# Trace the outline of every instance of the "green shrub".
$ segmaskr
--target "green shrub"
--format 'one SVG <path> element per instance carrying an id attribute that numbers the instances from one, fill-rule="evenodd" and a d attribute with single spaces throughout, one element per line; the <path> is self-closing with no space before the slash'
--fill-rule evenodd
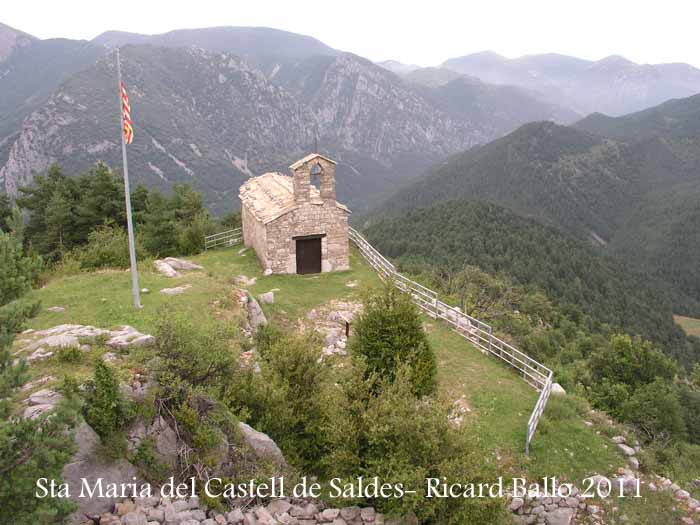
<path id="1" fill-rule="evenodd" d="M 61 473 L 64 466 L 75 453 L 76 445 L 71 431 L 75 426 L 77 417 L 76 407 L 69 403 L 63 402 L 48 415 L 44 415 L 36 419 L 11 418 L 0 420 L 0 507 L 2 514 L 2 523 L 18 525 L 50 524 L 63 522 L 63 518 L 76 509 L 75 503 L 70 500 L 59 498 L 37 498 L 29 496 L 35 494 L 37 478 L 55 479 L 57 483 L 62 483 Z"/>
<path id="2" fill-rule="evenodd" d="M 203 248 L 204 237 L 213 232 L 214 226 L 209 217 L 207 211 L 201 211 L 195 215 L 191 221 L 181 224 L 179 229 L 178 238 L 178 244 L 179 252 L 183 255 L 189 255 L 201 252 Z"/>
<path id="3" fill-rule="evenodd" d="M 319 362 L 319 348 L 309 338 L 301 336 L 284 336 L 273 329 L 264 329 L 257 339 L 262 358 L 260 374 L 248 370 L 240 373 L 230 391 L 229 404 L 237 412 L 248 416 L 249 423 L 257 429 L 269 434 L 278 444 L 291 464 L 305 471 L 315 471 L 326 450 L 326 436 L 322 429 L 327 416 L 328 366 Z"/>
<path id="4" fill-rule="evenodd" d="M 114 226 L 103 226 L 89 232 L 87 244 L 70 252 L 70 257 L 74 258 L 79 261 L 81 269 L 90 270 L 105 268 L 126 268 L 130 267 L 128 237 L 124 229 Z M 140 243 L 135 244 L 137 258 L 144 257 L 144 251 Z"/>
<path id="5" fill-rule="evenodd" d="M 693 390 L 684 385 L 679 388 L 679 400 L 681 404 L 683 412 L 683 416 L 687 430 L 687 437 L 689 442 L 700 445 L 700 391 Z"/>
<path id="6" fill-rule="evenodd" d="M 150 436 L 143 439 L 140 443 L 132 459 L 132 463 L 137 466 L 142 476 L 150 483 L 159 484 L 166 480 L 169 475 L 169 467 L 159 459 L 155 451 L 155 440 Z"/>
<path id="7" fill-rule="evenodd" d="M 436 478 L 450 482 L 469 480 L 476 483 L 492 481 L 496 477 L 494 465 L 490 463 L 481 444 L 464 433 L 451 427 L 448 417 L 453 405 L 446 399 L 433 399 L 417 401 L 414 396 L 410 369 L 404 366 L 397 370 L 393 380 L 383 379 L 378 395 L 373 395 L 374 383 L 363 379 L 365 371 L 359 368 L 350 371 L 335 391 L 333 403 L 328 405 L 333 410 L 324 429 L 329 441 L 329 453 L 324 463 L 326 476 L 340 477 L 349 481 L 360 476 L 370 478 L 374 476 L 397 483 L 403 483 L 406 489 L 418 491 L 400 498 L 379 499 L 371 502 L 383 512 L 396 516 L 416 515 L 421 523 L 479 524 L 486 523 L 507 523 L 501 503 L 494 499 L 465 498 L 425 499 L 423 491 L 427 478 Z"/>
<path id="8" fill-rule="evenodd" d="M 200 387 L 212 389 L 223 388 L 235 374 L 238 368 L 235 350 L 231 347 L 230 340 L 233 336 L 233 328 L 217 322 L 205 325 L 196 324 L 184 314 L 178 314 L 166 309 L 162 311 L 156 330 L 155 358 L 150 367 L 166 396 L 174 399 L 175 405 L 183 401 L 191 389 Z"/>
<path id="9" fill-rule="evenodd" d="M 63 348 L 59 351 L 57 356 L 59 361 L 66 363 L 75 364 L 79 363 L 83 360 L 84 354 L 79 348 L 75 347 L 66 347 L 68 348 Z"/>
<path id="10" fill-rule="evenodd" d="M 29 290 L 36 279 L 41 269 L 41 262 L 39 258 L 25 256 L 21 243 L 8 233 L 0 231 L 0 274 L 0 305 L 4 305 L 18 298 Z"/>
<path id="11" fill-rule="evenodd" d="M 411 381 L 416 395 L 420 396 L 432 393 L 436 386 L 436 359 L 425 334 L 417 307 L 412 303 L 409 296 L 400 292 L 389 283 L 381 289 L 365 296 L 363 314 L 355 322 L 349 348 L 353 356 L 362 358 L 366 363 L 367 378 L 374 377 L 378 380 L 391 379 L 395 376 L 397 369 L 403 365 L 409 365 L 411 372 Z"/>
<path id="12" fill-rule="evenodd" d="M 633 395 L 622 404 L 620 411 L 620 417 L 623 421 L 631 423 L 639 430 L 646 442 L 657 441 L 667 441 L 680 438 L 685 434 L 685 424 L 683 418 L 682 410 L 675 387 L 661 379 L 657 380 L 636 390 Z"/>
<path id="13" fill-rule="evenodd" d="M 106 438 L 122 428 L 133 416 L 133 408 L 128 401 L 124 399 L 119 389 L 119 385 L 113 369 L 102 361 L 98 361 L 95 368 L 94 377 L 88 384 L 85 394 L 84 418 L 100 437 Z"/>

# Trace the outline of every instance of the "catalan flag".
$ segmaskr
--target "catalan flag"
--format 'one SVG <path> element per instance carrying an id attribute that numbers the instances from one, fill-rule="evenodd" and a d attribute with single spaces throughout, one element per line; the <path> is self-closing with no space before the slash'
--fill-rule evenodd
<path id="1" fill-rule="evenodd" d="M 126 144 L 131 144 L 133 137 L 133 131 L 130 113 L 130 106 L 125 86 L 123 82 L 120 83 L 122 105 L 123 119 L 123 127 L 124 139 Z"/>

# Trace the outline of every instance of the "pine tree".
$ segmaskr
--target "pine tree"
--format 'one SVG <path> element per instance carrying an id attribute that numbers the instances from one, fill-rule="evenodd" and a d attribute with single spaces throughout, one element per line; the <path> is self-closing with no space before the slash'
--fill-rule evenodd
<path id="1" fill-rule="evenodd" d="M 398 291 L 394 286 L 387 284 L 383 289 L 369 294 L 364 301 L 364 311 L 355 324 L 350 346 L 351 353 L 365 360 L 368 379 L 375 376 L 375 388 L 383 381 L 393 381 L 397 371 L 404 366 L 409 367 L 415 395 L 420 396 L 432 393 L 436 386 L 436 359 L 427 339 L 417 307 L 411 301 L 409 296 Z"/>
<path id="2" fill-rule="evenodd" d="M 114 175 L 104 163 L 98 163 L 87 172 L 79 177 L 78 184 L 80 191 L 80 199 L 75 208 L 77 235 L 77 242 L 85 243 L 90 232 L 103 225 L 113 222 L 124 229 L 126 222 L 124 200 L 124 190 L 122 180 Z"/>
<path id="3" fill-rule="evenodd" d="M 7 232 L 9 231 L 11 218 L 12 218 L 12 205 L 9 196 L 3 193 L 0 196 L 0 230 Z"/>

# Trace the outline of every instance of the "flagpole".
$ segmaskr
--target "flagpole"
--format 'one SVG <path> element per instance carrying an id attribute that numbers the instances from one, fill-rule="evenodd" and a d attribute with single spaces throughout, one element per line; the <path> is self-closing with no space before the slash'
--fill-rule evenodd
<path id="1" fill-rule="evenodd" d="M 132 290 L 134 306 L 138 309 L 142 307 L 140 302 L 138 278 L 135 249 L 130 194 L 127 154 L 124 132 L 124 116 L 122 102 L 121 86 L 122 84 L 119 49 L 117 46 L 116 53 L 118 80 L 119 110 L 121 127 L 120 131 L 122 152 L 124 184 L 129 248 L 132 285 Z"/>

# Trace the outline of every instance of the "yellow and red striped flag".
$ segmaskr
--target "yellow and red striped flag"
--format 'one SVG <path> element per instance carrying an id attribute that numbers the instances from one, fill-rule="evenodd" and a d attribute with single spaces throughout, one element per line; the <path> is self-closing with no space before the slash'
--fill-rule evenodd
<path id="1" fill-rule="evenodd" d="M 125 86 L 123 82 L 121 82 L 121 97 L 122 101 L 123 123 L 123 127 L 124 139 L 126 144 L 131 144 L 133 137 L 133 131 L 130 113 L 130 106 Z"/>

